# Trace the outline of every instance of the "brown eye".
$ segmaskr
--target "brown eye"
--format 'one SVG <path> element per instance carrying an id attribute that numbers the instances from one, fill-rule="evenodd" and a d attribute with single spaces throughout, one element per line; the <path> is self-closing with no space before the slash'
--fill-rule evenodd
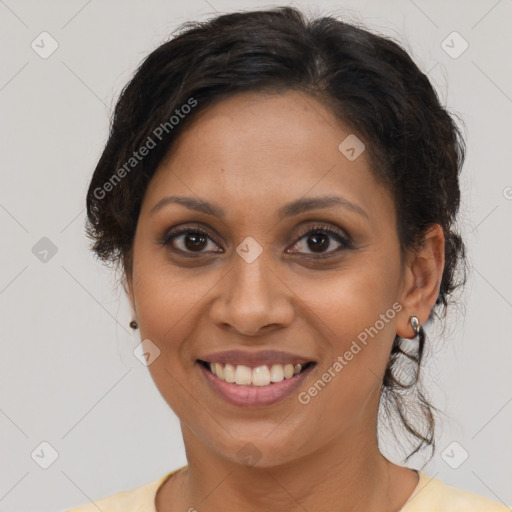
<path id="1" fill-rule="evenodd" d="M 323 252 L 323 250 L 328 248 L 330 244 L 329 236 L 324 233 L 314 233 L 309 235 L 307 239 L 308 247 L 315 252 Z"/>
<path id="2" fill-rule="evenodd" d="M 299 240 L 295 243 L 293 247 L 297 247 L 302 243 L 305 249 L 294 249 L 290 251 L 293 253 L 298 253 L 308 255 L 314 258 L 326 258 L 338 253 L 343 249 L 347 249 L 352 247 L 350 238 L 341 231 L 328 226 L 321 225 L 311 228 L 300 236 Z M 210 240 L 212 246 L 218 246 L 214 239 L 205 230 L 195 227 L 193 228 L 184 228 L 172 230 L 165 235 L 161 241 L 160 244 L 179 254 L 185 255 L 217 253 L 222 251 L 215 250 L 215 247 L 207 248 Z M 327 251 L 333 244 L 333 240 L 339 246 L 333 250 Z"/>
<path id="3" fill-rule="evenodd" d="M 207 244 L 207 235 L 200 234 L 196 233 L 190 232 L 185 235 L 184 240 L 184 244 L 188 250 L 202 250 Z"/>
<path id="4" fill-rule="evenodd" d="M 309 254 L 320 254 L 319 258 L 328 257 L 337 253 L 341 251 L 339 250 L 350 248 L 351 244 L 350 239 L 340 231 L 327 226 L 317 226 L 310 229 L 300 237 L 300 238 L 294 245 L 295 248 L 303 239 L 305 242 L 303 246 L 312 252 Z M 326 252 L 326 251 L 332 244 L 332 239 L 339 244 L 338 249 Z M 303 253 L 306 251 L 298 250 L 292 250 L 293 253 Z"/>
<path id="5" fill-rule="evenodd" d="M 206 231 L 196 228 L 190 228 L 184 229 L 167 233 L 161 243 L 164 246 L 168 246 L 173 250 L 183 253 L 194 253 L 211 252 L 203 250 L 208 246 L 208 240 L 212 240 L 215 246 L 217 245 Z M 220 251 L 212 251 L 216 253 Z"/>

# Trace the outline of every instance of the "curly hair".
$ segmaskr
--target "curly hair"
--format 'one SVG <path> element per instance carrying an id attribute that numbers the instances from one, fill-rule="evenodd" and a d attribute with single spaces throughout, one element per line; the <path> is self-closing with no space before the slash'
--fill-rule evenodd
<path id="1" fill-rule="evenodd" d="M 445 263 L 438 297 L 429 317 L 445 315 L 450 296 L 466 279 L 465 245 L 454 227 L 460 200 L 459 177 L 465 154 L 464 140 L 452 117 L 442 105 L 430 82 L 399 43 L 365 29 L 329 16 L 309 20 L 295 8 L 279 7 L 273 9 L 225 14 L 203 22 L 184 23 L 171 38 L 148 55 L 121 93 L 112 117 L 109 138 L 93 174 L 87 194 L 87 236 L 93 241 L 92 250 L 102 261 L 119 264 L 126 273 L 131 271 L 133 243 L 142 201 L 147 187 L 158 166 L 182 130 L 201 110 L 226 97 L 245 91 L 280 92 L 293 89 L 304 92 L 322 103 L 341 121 L 366 141 L 371 169 L 376 179 L 387 186 L 394 199 L 401 252 L 419 247 L 428 228 L 435 224 L 441 225 L 445 236 Z M 396 335 L 382 384 L 381 401 L 394 408 L 407 432 L 418 442 L 410 456 L 427 445 L 435 449 L 433 408 L 420 390 L 419 377 L 426 337 L 422 334 L 417 352 L 411 355 L 402 345 L 404 340 Z M 404 383 L 398 375 L 402 361 L 412 361 L 417 367 L 412 383 Z M 133 156 L 151 140 L 154 144 L 142 159 Z M 409 397 L 408 392 L 415 394 L 415 401 Z"/>

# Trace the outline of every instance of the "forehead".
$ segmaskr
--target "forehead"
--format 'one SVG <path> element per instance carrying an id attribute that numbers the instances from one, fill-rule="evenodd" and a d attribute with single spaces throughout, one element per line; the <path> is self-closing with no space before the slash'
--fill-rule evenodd
<path id="1" fill-rule="evenodd" d="M 240 93 L 218 102 L 202 111 L 179 137 L 164 164 L 177 159 L 181 162 L 185 160 L 210 167 L 220 164 L 230 167 L 233 162 L 240 171 L 253 170 L 255 163 L 260 167 L 273 167 L 277 170 L 278 165 L 289 167 L 300 168 L 328 166 L 338 154 L 339 136 L 348 135 L 350 131 L 339 123 L 328 110 L 311 97 L 297 91 L 287 91 L 281 94 L 256 93 L 252 92 Z"/>
<path id="2" fill-rule="evenodd" d="M 246 208 L 274 205 L 276 209 L 282 204 L 298 197 L 331 194 L 338 192 L 348 199 L 377 214 L 382 201 L 382 186 L 377 183 L 370 169 L 366 150 L 354 160 L 349 160 L 339 149 L 340 144 L 350 136 L 354 137 L 349 128 L 339 121 L 326 107 L 310 96 L 298 91 L 287 91 L 280 94 L 240 93 L 211 105 L 197 115 L 180 135 L 153 177 L 146 193 L 146 202 L 150 208 L 167 193 L 180 193 L 211 199 L 227 207 L 231 204 L 245 203 Z"/>

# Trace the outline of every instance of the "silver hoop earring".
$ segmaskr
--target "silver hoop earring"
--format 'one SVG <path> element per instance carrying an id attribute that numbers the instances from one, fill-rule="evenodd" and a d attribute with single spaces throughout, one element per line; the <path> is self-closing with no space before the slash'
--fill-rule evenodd
<path id="1" fill-rule="evenodd" d="M 421 326 L 418 317 L 414 316 L 411 316 L 409 320 L 410 323 L 416 335 L 420 334 Z"/>

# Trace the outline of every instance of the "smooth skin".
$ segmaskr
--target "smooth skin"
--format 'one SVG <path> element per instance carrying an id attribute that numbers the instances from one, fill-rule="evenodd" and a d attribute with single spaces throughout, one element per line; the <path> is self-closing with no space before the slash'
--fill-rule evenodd
<path id="1" fill-rule="evenodd" d="M 351 162 L 337 148 L 351 132 L 318 101 L 303 92 L 289 91 L 278 94 L 244 92 L 220 101 L 201 112 L 181 134 L 151 180 L 144 197 L 133 246 L 133 267 L 126 272 L 126 284 L 142 339 L 150 339 L 162 352 L 148 367 L 159 392 L 179 418 L 189 465 L 167 480 L 159 490 L 156 500 L 157 512 L 186 511 L 194 507 L 198 512 L 240 511 L 398 511 L 417 486 L 418 473 L 391 463 L 379 451 L 377 443 L 377 416 L 381 384 L 395 336 L 415 338 L 409 319 L 413 314 L 426 323 L 439 292 L 444 262 L 443 228 L 435 224 L 426 235 L 422 248 L 401 259 L 394 202 L 388 190 L 371 173 L 367 150 Z M 288 351 L 318 362 L 302 387 L 290 396 L 268 407 L 244 408 L 231 405 L 209 388 L 195 360 L 202 354 L 223 350 L 267 348 Z M 298 392 L 306 391 L 343 354 L 362 331 L 374 323 L 397 302 L 403 307 L 306 406 L 298 400 Z M 286 204 L 297 199 L 336 195 L 363 211 L 339 204 L 282 218 L 277 211 Z M 153 207 L 167 196 L 187 196 L 213 203 L 226 213 L 223 218 L 170 203 L 153 212 Z M 257 241 L 263 252 L 250 264 L 235 251 L 248 236 Z M 175 226 L 204 229 L 208 236 L 198 245 L 194 234 L 179 234 L 166 245 L 158 243 Z M 352 241 L 348 246 L 321 229 L 314 230 L 321 239 L 302 235 L 318 224 L 333 228 Z M 255 465 L 239 457 L 238 452 L 251 442 L 260 457 Z"/>

